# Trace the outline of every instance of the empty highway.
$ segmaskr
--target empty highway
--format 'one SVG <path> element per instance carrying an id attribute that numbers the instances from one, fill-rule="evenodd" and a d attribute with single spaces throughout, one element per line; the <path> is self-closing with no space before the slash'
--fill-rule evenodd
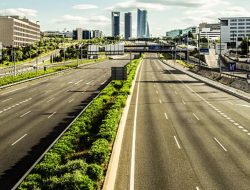
<path id="1" fill-rule="evenodd" d="M 46 149 L 53 141 L 65 128 L 101 90 L 105 86 L 109 83 L 111 75 L 111 66 L 123 66 L 129 62 L 129 60 L 109 60 L 99 63 L 92 64 L 49 77 L 14 86 L 0 91 L 0 167 L 0 189 L 10 189 Z"/>
<path id="2" fill-rule="evenodd" d="M 176 69 L 169 64 L 165 64 L 160 61 L 153 55 L 146 56 L 153 59 L 144 59 L 140 68 L 135 87 L 126 124 L 116 180 L 115 189 L 120 190 L 210 190 L 249 190 L 250 182 L 250 104 L 233 96 L 207 85 L 202 82 L 192 78 Z"/>

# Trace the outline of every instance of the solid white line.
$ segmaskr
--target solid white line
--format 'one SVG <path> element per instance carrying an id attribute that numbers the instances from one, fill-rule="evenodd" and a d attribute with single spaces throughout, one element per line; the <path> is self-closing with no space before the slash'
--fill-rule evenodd
<path id="1" fill-rule="evenodd" d="M 14 98 L 8 98 L 10 99 L 3 100 L 2 103 L 6 102 Z"/>
<path id="2" fill-rule="evenodd" d="M 132 145 L 131 163 L 130 174 L 130 190 L 134 190 L 134 186 L 135 170 L 135 154 L 136 138 L 137 121 L 138 105 L 139 96 L 140 84 L 141 76 L 143 65 L 144 64 L 142 64 L 140 72 L 138 84 L 137 88 L 136 101 L 135 107 L 134 122 L 133 130 Z"/>
<path id="3" fill-rule="evenodd" d="M 176 136 L 174 136 L 175 141 L 179 149 L 181 149 L 181 148 Z"/>
<path id="4" fill-rule="evenodd" d="M 227 149 L 222 145 L 218 139 L 214 137 L 214 139 L 222 148 L 226 153 L 227 151 Z"/>
<path id="5" fill-rule="evenodd" d="M 29 111 L 24 114 L 19 117 L 21 118 L 29 114 L 30 113 L 32 112 L 30 111 Z"/>
<path id="6" fill-rule="evenodd" d="M 48 119 L 52 117 L 57 113 L 55 112 L 51 114 L 48 118 Z"/>
<path id="7" fill-rule="evenodd" d="M 166 119 L 168 120 L 169 119 L 167 113 L 164 113 Z"/>
<path id="8" fill-rule="evenodd" d="M 23 138 L 27 136 L 27 134 L 25 134 L 25 135 L 18 139 L 18 140 L 11 144 L 11 146 L 13 146 L 23 139 Z"/>
<path id="9" fill-rule="evenodd" d="M 160 99 L 159 98 L 159 103 L 162 104 L 162 100 Z"/>
<path id="10" fill-rule="evenodd" d="M 53 98 L 49 100 L 46 102 L 48 103 L 55 99 L 56 98 Z"/>
<path id="11" fill-rule="evenodd" d="M 236 104 L 236 105 L 244 107 L 246 107 L 250 108 L 250 106 L 248 105 Z"/>
<path id="12" fill-rule="evenodd" d="M 196 114 L 194 112 L 193 115 L 198 121 L 200 120 Z"/>

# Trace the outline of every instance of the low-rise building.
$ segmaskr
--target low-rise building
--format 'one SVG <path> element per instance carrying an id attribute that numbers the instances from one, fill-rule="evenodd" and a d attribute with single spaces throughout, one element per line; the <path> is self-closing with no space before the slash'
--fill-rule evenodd
<path id="1" fill-rule="evenodd" d="M 202 28 L 200 32 L 200 38 L 205 38 L 209 40 L 207 41 L 213 42 L 218 41 L 220 38 L 220 30 L 213 30 L 210 28 Z"/>
<path id="2" fill-rule="evenodd" d="M 35 42 L 39 41 L 41 36 L 40 31 L 40 26 L 37 22 L 33 22 L 27 19 L 27 18 L 16 16 L 0 16 L 0 41 L 4 44 L 2 45 L 6 47 L 15 46 L 26 46 Z"/>
<path id="3" fill-rule="evenodd" d="M 100 30 L 93 30 L 93 38 L 103 38 L 103 32 Z"/>
<path id="4" fill-rule="evenodd" d="M 166 37 L 169 38 L 173 39 L 181 35 L 182 34 L 182 30 L 178 29 L 174 30 L 173 30 L 166 32 Z"/>

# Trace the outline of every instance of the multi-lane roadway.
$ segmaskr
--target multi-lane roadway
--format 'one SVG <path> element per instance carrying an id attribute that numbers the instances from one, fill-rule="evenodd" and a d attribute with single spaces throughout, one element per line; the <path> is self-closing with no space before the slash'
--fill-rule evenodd
<path id="1" fill-rule="evenodd" d="M 123 58 L 125 60 L 110 60 L 93 64 L 49 77 L 22 84 L 6 89 L 0 91 L 0 189 L 10 189 L 27 170 L 65 128 L 100 91 L 109 82 L 111 75 L 111 66 L 123 66 L 130 61 Z"/>
<path id="2" fill-rule="evenodd" d="M 147 55 L 148 59 L 144 59 L 140 68 L 127 119 L 119 163 L 115 186 L 115 190 L 169 190 L 250 190 L 250 104 L 231 95 L 209 86 L 200 81 L 196 80 L 172 67 L 172 63 L 165 64 L 160 61 L 154 55 Z"/>

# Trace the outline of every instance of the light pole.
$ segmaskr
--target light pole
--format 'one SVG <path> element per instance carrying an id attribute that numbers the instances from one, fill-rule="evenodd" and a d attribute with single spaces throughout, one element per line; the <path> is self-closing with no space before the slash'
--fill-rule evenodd
<path id="1" fill-rule="evenodd" d="M 36 75 L 38 72 L 38 63 L 39 53 L 39 48 L 40 50 L 39 46 L 40 48 L 39 41 L 37 47 L 37 52 L 36 65 Z M 37 26 L 39 22 L 40 21 L 36 21 Z"/>
<path id="2" fill-rule="evenodd" d="M 16 76 L 16 66 L 15 53 L 14 41 L 13 39 L 12 52 L 12 60 L 14 64 L 14 76 Z"/>
<path id="3" fill-rule="evenodd" d="M 63 37 L 63 42 L 64 56 L 64 66 L 66 62 L 66 58 L 65 51 L 66 51 L 65 44 L 65 37 L 66 27 L 63 32 L 64 32 Z"/>
<path id="4" fill-rule="evenodd" d="M 222 52 L 222 24 L 221 19 L 219 19 L 220 21 L 220 48 L 219 61 L 220 75 L 221 77 L 222 71 L 222 66 L 221 62 Z"/>

